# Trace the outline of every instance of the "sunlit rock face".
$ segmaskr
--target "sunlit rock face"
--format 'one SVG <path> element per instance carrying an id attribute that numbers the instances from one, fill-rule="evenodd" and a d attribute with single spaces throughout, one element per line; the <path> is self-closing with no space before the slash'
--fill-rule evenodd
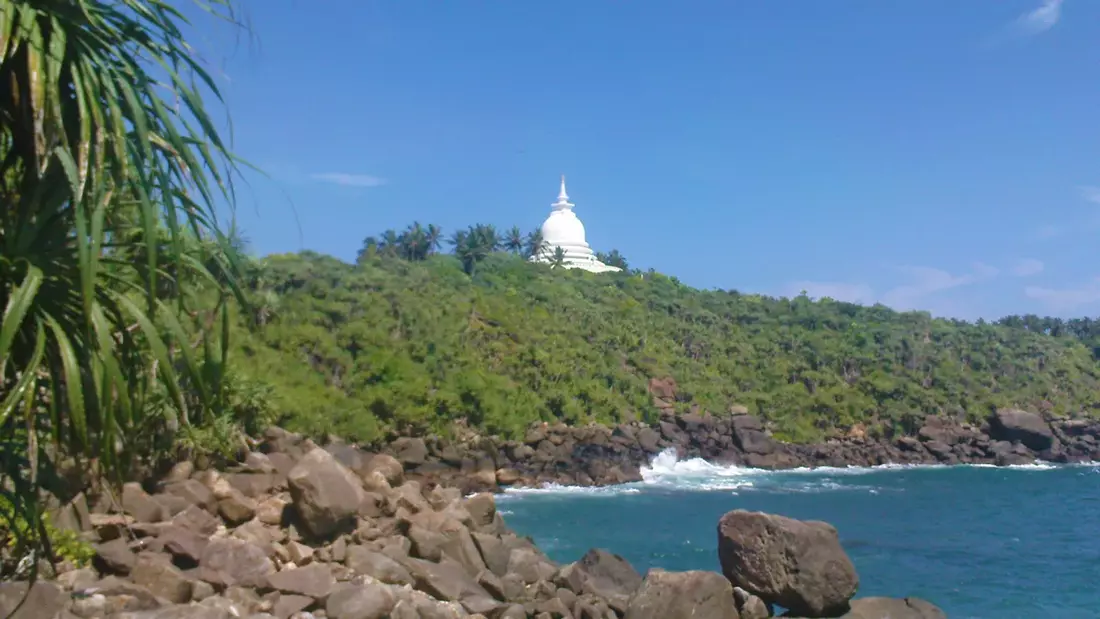
<path id="1" fill-rule="evenodd" d="M 540 228 L 544 244 L 543 250 L 531 258 L 535 261 L 548 263 L 553 261 L 557 248 L 561 248 L 565 254 L 564 267 L 569 268 L 578 268 L 593 272 L 621 271 L 618 267 L 610 266 L 599 261 L 586 241 L 585 229 L 582 223 L 573 211 L 574 204 L 569 202 L 563 175 L 558 200 L 552 206 L 552 212 Z"/>

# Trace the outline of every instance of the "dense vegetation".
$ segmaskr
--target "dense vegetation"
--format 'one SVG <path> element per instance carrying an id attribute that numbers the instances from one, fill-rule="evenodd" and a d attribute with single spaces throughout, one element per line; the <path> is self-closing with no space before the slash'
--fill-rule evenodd
<path id="1" fill-rule="evenodd" d="M 1100 370 L 1090 348 L 1071 336 L 1067 323 L 1021 316 L 991 324 L 935 319 L 922 312 L 899 313 L 882 306 L 865 307 L 831 300 L 777 299 L 734 292 L 695 290 L 659 273 L 593 274 L 527 262 L 528 252 L 498 241 L 491 226 L 475 226 L 452 237 L 454 255 L 438 254 L 438 242 L 422 252 L 411 252 L 403 239 L 415 238 L 416 224 L 405 233 L 387 233 L 383 244 L 369 238 L 355 265 L 313 253 L 273 256 L 262 261 L 257 308 L 267 328 L 238 342 L 255 375 L 274 385 L 273 398 L 288 424 L 305 431 L 342 433 L 369 440 L 386 431 L 444 431 L 456 421 L 511 435 L 533 420 L 604 421 L 654 417 L 658 413 L 648 388 L 650 378 L 673 377 L 679 386 L 676 406 L 685 411 L 695 406 L 720 414 L 739 404 L 768 419 L 779 436 L 798 441 L 816 440 L 858 424 L 883 433 L 910 432 L 927 412 L 979 419 L 993 406 L 1014 405 L 1066 414 L 1092 410 L 1100 392 Z"/>
<path id="2" fill-rule="evenodd" d="M 232 205 L 235 161 L 205 108 L 202 95 L 219 96 L 216 87 L 183 34 L 187 26 L 177 8 L 158 0 L 0 0 L 0 213 L 0 411 L 0 578 L 15 572 L 35 572 L 41 559 L 82 555 L 44 516 L 50 502 L 71 496 L 80 477 L 103 475 L 112 481 L 175 446 L 229 439 L 237 424 L 237 403 L 252 411 L 253 395 L 236 387 L 228 365 L 229 299 L 237 295 L 238 260 L 216 217 L 218 205 Z M 233 21 L 228 0 L 194 0 L 199 8 Z"/>

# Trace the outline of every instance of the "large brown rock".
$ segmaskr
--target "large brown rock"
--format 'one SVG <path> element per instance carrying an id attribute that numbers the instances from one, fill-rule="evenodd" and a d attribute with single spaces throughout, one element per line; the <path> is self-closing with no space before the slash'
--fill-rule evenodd
<path id="1" fill-rule="evenodd" d="M 649 571 L 641 586 L 631 599 L 625 612 L 624 619 L 740 619 L 734 603 L 733 588 L 727 579 L 716 573 L 703 571 L 669 572 L 657 569 Z"/>
<path id="2" fill-rule="evenodd" d="M 251 543 L 233 538 L 216 538 L 209 541 L 204 549 L 199 564 L 199 574 L 202 579 L 217 586 L 227 586 L 238 585 L 244 587 L 260 588 L 267 585 L 267 576 L 275 571 L 274 565 L 262 548 Z"/>
<path id="3" fill-rule="evenodd" d="M 332 590 L 336 583 L 329 566 L 325 564 L 314 564 L 294 569 L 288 569 L 267 575 L 267 580 L 269 587 L 284 594 L 299 595 L 319 600 L 326 598 Z"/>
<path id="4" fill-rule="evenodd" d="M 643 582 L 642 576 L 621 556 L 599 549 L 590 549 L 574 566 L 581 575 L 583 581 L 582 590 L 576 593 L 586 592 L 594 594 L 600 598 L 608 601 L 611 606 L 620 612 L 625 611 L 632 595 L 636 592 Z"/>
<path id="5" fill-rule="evenodd" d="M 438 600 L 459 602 L 469 609 L 483 607 L 494 610 L 498 605 L 491 595 L 477 582 L 476 578 L 468 574 L 459 564 L 449 561 L 434 563 L 423 560 L 410 558 L 405 560 L 404 564 L 414 579 L 416 589 L 427 593 Z"/>
<path id="6" fill-rule="evenodd" d="M 1054 441 L 1054 435 L 1048 424 L 1037 414 L 1015 409 L 999 409 L 990 417 L 990 436 L 995 439 L 1013 442 L 1018 441 L 1032 450 L 1040 451 L 1050 448 Z"/>
<path id="7" fill-rule="evenodd" d="M 356 584 L 352 583 L 340 583 L 333 590 L 326 600 L 325 608 L 327 616 L 333 619 L 383 619 L 389 616 L 395 605 L 396 601 L 393 595 L 387 587 L 379 583 Z"/>
<path id="8" fill-rule="evenodd" d="M 52 619 L 60 614 L 65 606 L 68 597 L 62 589 L 54 583 L 43 581 L 38 581 L 32 586 L 25 582 L 8 582 L 0 583 L 0 617 L 11 619 Z"/>
<path id="9" fill-rule="evenodd" d="M 168 510 L 145 492 L 141 485 L 135 482 L 123 484 L 121 501 L 123 510 L 134 517 L 139 522 L 153 523 L 160 522 L 168 518 Z"/>
<path id="10" fill-rule="evenodd" d="M 378 471 L 391 487 L 396 487 L 404 483 L 404 469 L 401 463 L 397 459 L 390 455 L 386 454 L 377 454 L 370 459 L 366 467 L 365 476 Z"/>
<path id="11" fill-rule="evenodd" d="M 309 533 L 319 538 L 329 537 L 340 532 L 353 530 L 360 505 L 365 500 L 359 477 L 335 460 L 331 454 L 322 449 L 313 449 L 306 454 L 288 474 L 288 482 L 293 504 L 303 524 Z"/>
<path id="12" fill-rule="evenodd" d="M 370 576 L 384 583 L 401 585 L 406 584 L 411 585 L 415 582 L 406 568 L 393 559 L 383 554 L 361 546 L 350 546 L 347 551 L 345 559 L 345 565 L 354 572 Z"/>
<path id="13" fill-rule="evenodd" d="M 395 453 L 396 459 L 406 468 L 415 467 L 425 463 L 428 455 L 428 449 L 423 439 L 415 437 L 400 437 L 391 443 L 391 448 Z"/>
<path id="14" fill-rule="evenodd" d="M 924 600 L 917 598 L 902 598 L 869 597 L 851 601 L 851 610 L 840 619 L 946 619 L 946 614 L 936 606 Z"/>
<path id="15" fill-rule="evenodd" d="M 733 585 L 740 587 L 770 604 L 778 604 L 790 610 L 793 616 L 824 617 L 840 615 L 848 609 L 848 603 L 858 588 L 859 580 L 853 565 L 841 546 L 836 529 L 827 523 L 816 521 L 801 521 L 781 516 L 735 509 L 724 515 L 718 523 L 718 551 L 723 573 Z"/>
<path id="16" fill-rule="evenodd" d="M 178 604 L 190 601 L 192 593 L 192 582 L 177 568 L 172 564 L 169 556 L 152 553 L 143 553 L 138 556 L 132 574 L 132 578 L 135 584 L 143 587 L 156 596 Z"/>

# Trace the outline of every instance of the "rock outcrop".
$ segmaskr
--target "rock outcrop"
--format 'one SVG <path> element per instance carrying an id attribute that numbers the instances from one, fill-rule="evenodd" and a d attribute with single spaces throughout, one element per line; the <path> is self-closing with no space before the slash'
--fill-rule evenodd
<path id="1" fill-rule="evenodd" d="M 777 440 L 768 432 L 768 423 L 737 408 L 733 414 L 720 416 L 699 412 L 676 415 L 668 407 L 656 423 L 631 422 L 613 427 L 594 425 L 580 427 L 540 423 L 531 426 L 522 440 L 505 440 L 472 434 L 446 441 L 437 437 L 403 438 L 373 448 L 379 455 L 367 455 L 368 466 L 393 476 L 400 465 L 408 478 L 458 487 L 465 492 L 494 491 L 503 486 L 534 486 L 550 483 L 586 486 L 616 484 L 641 480 L 640 470 L 657 454 L 670 449 L 682 458 L 698 457 L 717 463 L 769 469 L 828 466 L 874 466 L 886 464 L 974 464 L 1019 465 L 1041 460 L 1062 463 L 1100 460 L 1100 421 L 1087 419 L 1047 419 L 1036 413 L 1012 409 L 997 410 L 986 423 L 975 425 L 940 416 L 927 416 L 913 436 L 876 437 L 859 428 L 822 444 L 788 444 Z M 662 382 L 653 386 L 663 403 L 672 386 Z M 342 451 L 348 446 L 328 445 L 326 449 Z M 372 458 L 382 458 L 376 466 Z"/>
<path id="2" fill-rule="evenodd" d="M 926 619 L 943 616 L 934 606 L 919 600 L 851 599 L 858 580 L 831 527 L 763 514 L 730 512 L 720 522 L 719 552 L 725 575 L 707 571 L 671 572 L 655 569 L 642 576 L 622 557 L 598 548 L 564 566 L 550 559 L 529 540 L 508 531 L 491 494 L 466 495 L 456 487 L 425 481 L 418 471 L 433 460 L 431 441 L 405 440 L 399 455 L 376 455 L 337 443 L 322 448 L 296 435 L 272 428 L 257 450 L 223 471 L 198 470 L 190 463 L 180 463 L 162 479 L 128 487 L 118 504 L 102 501 L 72 510 L 84 515 L 73 520 L 95 547 L 96 557 L 92 567 L 63 566 L 54 581 L 0 583 L 0 615 L 23 619 L 222 619 L 250 617 L 254 619 L 766 619 L 777 604 L 808 616 L 845 616 L 855 619 L 901 618 Z M 538 442 L 556 445 L 560 437 L 549 430 Z M 468 476 L 480 480 L 483 465 L 466 466 Z M 745 432 L 763 432 L 746 423 Z M 760 438 L 747 433 L 747 444 Z"/>
<path id="3" fill-rule="evenodd" d="M 766 602 L 780 605 L 800 617 L 836 617 L 847 610 L 849 601 L 858 589 L 859 580 L 853 565 L 841 546 L 836 529 L 827 523 L 814 521 L 807 522 L 764 513 L 736 510 L 723 515 L 718 524 L 718 554 L 723 573 L 731 583 L 761 598 Z"/>

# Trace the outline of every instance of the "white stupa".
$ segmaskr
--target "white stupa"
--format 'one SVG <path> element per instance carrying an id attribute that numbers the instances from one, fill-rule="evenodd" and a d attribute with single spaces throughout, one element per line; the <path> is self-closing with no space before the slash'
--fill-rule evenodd
<path id="1" fill-rule="evenodd" d="M 572 210 L 575 205 L 570 203 L 566 190 L 564 174 L 561 179 L 561 186 L 557 202 L 551 205 L 553 210 L 541 227 L 541 232 L 544 243 L 543 250 L 530 259 L 539 262 L 552 262 L 557 248 L 561 248 L 565 255 L 564 267 L 569 268 L 577 268 L 596 273 L 603 272 L 622 271 L 619 267 L 610 266 L 599 261 L 587 243 L 585 237 L 585 228 Z"/>

